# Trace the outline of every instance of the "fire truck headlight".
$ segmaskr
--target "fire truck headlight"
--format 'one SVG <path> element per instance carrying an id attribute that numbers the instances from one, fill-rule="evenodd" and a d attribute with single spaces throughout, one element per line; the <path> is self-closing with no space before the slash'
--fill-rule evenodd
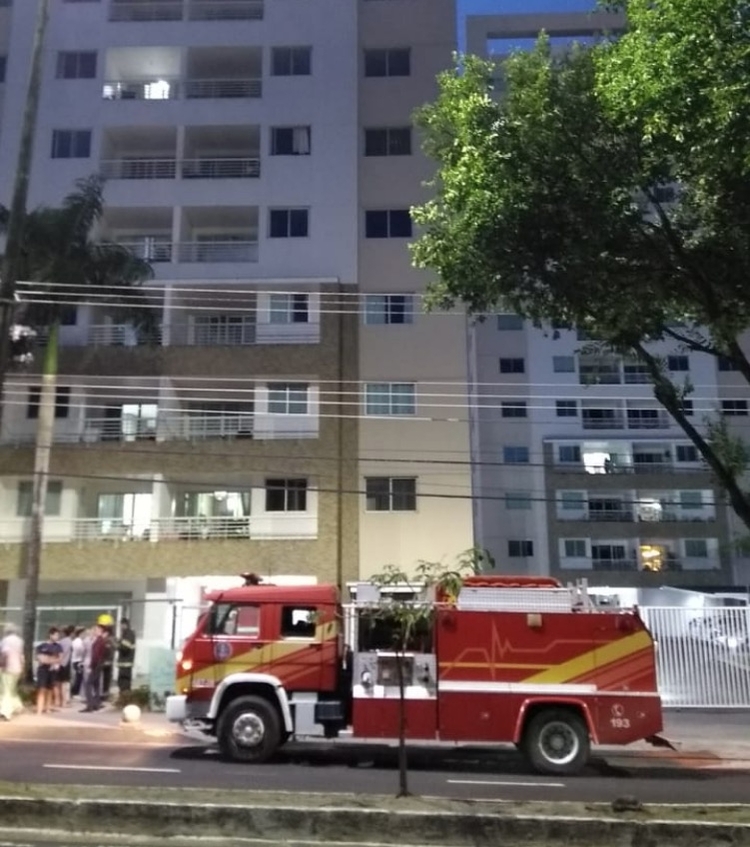
<path id="1" fill-rule="evenodd" d="M 193 661 L 189 659 L 180 661 L 180 667 L 182 671 L 187 672 L 191 671 L 193 667 Z"/>
<path id="2" fill-rule="evenodd" d="M 368 671 L 363 671 L 361 675 L 361 681 L 362 685 L 366 688 L 370 688 L 372 685 L 372 674 Z"/>

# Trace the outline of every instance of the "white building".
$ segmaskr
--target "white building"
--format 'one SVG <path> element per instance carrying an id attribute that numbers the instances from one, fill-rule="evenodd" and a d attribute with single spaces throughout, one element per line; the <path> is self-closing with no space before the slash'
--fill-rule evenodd
<path id="1" fill-rule="evenodd" d="M 470 465 L 439 462 L 468 458 L 465 326 L 462 316 L 425 317 L 420 310 L 425 277 L 411 268 L 407 246 L 413 231 L 407 210 L 426 196 L 422 183 L 431 173 L 412 122 L 412 110 L 436 95 L 435 74 L 450 63 L 456 34 L 454 0 L 280 0 L 55 0 L 44 47 L 43 83 L 28 206 L 58 205 L 77 179 L 98 171 L 108 178 L 100 237 L 125 244 L 151 261 L 156 279 L 146 287 L 156 326 L 140 333 L 113 308 L 91 301 L 66 310 L 61 331 L 60 383 L 42 568 L 42 604 L 123 605 L 155 638 L 165 625 L 163 604 L 181 594 L 180 579 L 229 576 L 248 570 L 345 582 L 395 563 L 408 569 L 421 559 L 451 559 L 472 544 Z M 33 368 L 8 380 L 0 440 L 0 606 L 20 604 L 39 381 Z M 0 50 L 5 56 L 0 139 L 0 200 L 7 205 L 12 191 L 37 3 L 0 3 Z M 161 609 L 147 626 L 145 608 Z"/>

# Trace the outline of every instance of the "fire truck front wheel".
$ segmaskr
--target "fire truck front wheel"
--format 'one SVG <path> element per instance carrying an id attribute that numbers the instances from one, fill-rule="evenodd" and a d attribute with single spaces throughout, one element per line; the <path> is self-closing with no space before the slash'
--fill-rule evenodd
<path id="1" fill-rule="evenodd" d="M 272 704 L 260 697 L 246 696 L 232 701 L 226 708 L 221 716 L 217 730 L 218 742 L 222 754 L 230 760 L 253 763 L 262 763 L 271 757 L 281 744 L 281 733 L 279 713 Z"/>
<path id="2" fill-rule="evenodd" d="M 590 754 L 590 739 L 588 729 L 583 719 L 575 711 L 564 709 L 546 709 L 536 713 L 529 721 L 524 734 L 523 743 L 523 750 L 532 767 L 541 774 L 565 775 L 576 774 L 582 770 L 588 762 Z"/>

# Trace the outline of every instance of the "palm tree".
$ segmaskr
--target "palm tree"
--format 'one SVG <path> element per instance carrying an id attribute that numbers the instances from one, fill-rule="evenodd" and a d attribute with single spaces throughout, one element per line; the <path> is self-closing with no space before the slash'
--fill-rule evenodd
<path id="1" fill-rule="evenodd" d="M 29 673 L 36 625 L 43 527 L 53 433 L 58 361 L 58 343 L 59 327 L 63 311 L 71 304 L 87 300 L 96 288 L 96 304 L 110 304 L 131 317 L 138 316 L 142 328 L 149 323 L 150 318 L 138 286 L 152 277 L 151 265 L 121 245 L 91 238 L 104 212 L 104 180 L 96 174 L 79 180 L 60 208 L 40 208 L 28 214 L 24 222 L 22 278 L 38 283 L 26 306 L 25 323 L 45 330 L 46 346 L 44 354 L 35 451 L 30 535 L 26 549 L 25 564 L 26 589 L 23 617 L 23 627 Z"/>

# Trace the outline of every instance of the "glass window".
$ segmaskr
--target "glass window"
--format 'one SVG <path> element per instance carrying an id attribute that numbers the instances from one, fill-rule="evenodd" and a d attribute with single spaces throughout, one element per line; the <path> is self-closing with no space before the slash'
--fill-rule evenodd
<path id="1" fill-rule="evenodd" d="M 563 400 L 561 401 L 556 401 L 556 417 L 577 417 L 577 401 L 573 400 Z"/>
<path id="2" fill-rule="evenodd" d="M 668 370 L 676 372 L 684 372 L 689 371 L 689 357 L 686 355 L 673 355 L 668 357 Z"/>
<path id="3" fill-rule="evenodd" d="M 311 128 L 307 126 L 290 126 L 288 127 L 272 127 L 271 132 L 271 156 L 309 155 L 311 151 Z"/>
<path id="4" fill-rule="evenodd" d="M 308 415 L 308 385 L 304 383 L 268 383 L 268 413 L 283 415 Z"/>
<path id="5" fill-rule="evenodd" d="M 553 371 L 556 373 L 566 373 L 575 371 L 575 357 L 571 355 L 565 355 L 561 356 L 553 356 Z"/>
<path id="6" fill-rule="evenodd" d="M 587 556 L 586 543 L 586 539 L 564 539 L 564 556 L 567 558 L 584 558 Z"/>
<path id="7" fill-rule="evenodd" d="M 583 511 L 585 508 L 585 493 L 581 491 L 562 491 L 560 494 L 560 505 L 562 510 L 571 511 Z"/>
<path id="8" fill-rule="evenodd" d="M 67 79 L 92 79 L 96 77 L 97 69 L 97 55 L 96 51 L 60 51 L 57 55 L 57 77 Z"/>
<path id="9" fill-rule="evenodd" d="M 726 416 L 748 416 L 748 402 L 744 400 L 725 400 L 721 405 L 723 414 Z"/>
<path id="10" fill-rule="evenodd" d="M 558 458 L 560 463 L 581 463 L 581 450 L 580 445 L 559 445 L 558 450 Z"/>
<path id="11" fill-rule="evenodd" d="M 365 238 L 407 238 L 412 236 L 412 223 L 410 214 L 408 209 L 397 209 L 393 210 L 366 210 L 365 215 Z"/>
<path id="12" fill-rule="evenodd" d="M 529 462 L 529 448 L 524 446 L 505 446 L 503 449 L 503 461 L 507 464 L 525 464 Z"/>
<path id="13" fill-rule="evenodd" d="M 497 328 L 501 331 L 513 331 L 522 330 L 524 326 L 524 322 L 521 316 L 514 314 L 501 314 L 497 316 Z"/>
<path id="14" fill-rule="evenodd" d="M 512 558 L 520 557 L 525 558 L 533 556 L 533 540 L 508 540 L 508 556 Z"/>
<path id="15" fill-rule="evenodd" d="M 414 295 L 365 295 L 364 321 L 366 325 L 395 325 L 412 324 L 414 319 Z"/>
<path id="16" fill-rule="evenodd" d="M 305 512 L 307 508 L 307 499 L 308 483 L 306 479 L 266 479 L 266 495 L 265 512 Z"/>
<path id="17" fill-rule="evenodd" d="M 696 447 L 692 445 L 676 445 L 676 460 L 679 462 L 698 462 L 700 458 Z"/>
<path id="18" fill-rule="evenodd" d="M 308 236 L 308 209 L 299 208 L 295 209 L 271 209 L 269 215 L 269 237 L 274 238 L 296 238 Z"/>
<path id="19" fill-rule="evenodd" d="M 365 481 L 366 503 L 366 511 L 416 511 L 416 479 L 400 477 L 368 477 Z"/>
<path id="20" fill-rule="evenodd" d="M 293 47 L 272 47 L 271 74 L 277 76 L 311 75 L 311 56 L 312 48 L 308 46 L 297 46 Z"/>
<path id="21" fill-rule="evenodd" d="M 695 558 L 708 558 L 708 544 L 706 539 L 686 539 L 684 542 L 686 557 Z"/>
<path id="22" fill-rule="evenodd" d="M 504 418 L 527 418 L 527 406 L 526 402 L 520 401 L 518 402 L 501 402 L 501 416 Z"/>
<path id="23" fill-rule="evenodd" d="M 316 626 L 317 608 L 309 606 L 282 606 L 281 611 L 281 625 L 280 629 L 282 638 L 297 638 L 314 639 L 316 634 Z"/>
<path id="24" fill-rule="evenodd" d="M 365 49 L 364 54 L 364 72 L 366 77 L 385 77 L 410 76 L 410 50 L 406 48 L 391 48 L 389 49 Z"/>
<path id="25" fill-rule="evenodd" d="M 309 296 L 305 294 L 285 294 L 271 294 L 269 298 L 269 319 L 271 324 L 296 324 L 309 322 Z"/>
<path id="26" fill-rule="evenodd" d="M 703 508 L 703 498 L 702 491 L 698 490 L 699 491 L 680 491 L 679 496 L 679 503 L 681 508 L 685 510 L 692 510 L 697 509 L 699 510 Z"/>
<path id="27" fill-rule="evenodd" d="M 414 415 L 416 411 L 415 384 L 410 383 L 366 383 L 365 388 L 365 415 L 388 416 Z"/>
<path id="28" fill-rule="evenodd" d="M 52 136 L 51 157 L 63 159 L 80 158 L 89 158 L 91 151 L 91 136 L 92 134 L 90 130 L 53 130 Z"/>
<path id="29" fill-rule="evenodd" d="M 528 493 L 506 493 L 505 498 L 505 508 L 509 510 L 528 510 L 532 508 L 532 496 Z"/>
<path id="30" fill-rule="evenodd" d="M 49 480 L 47 488 L 44 512 L 46 516 L 55 517 L 60 515 L 61 511 L 61 502 L 63 486 L 61 481 L 57 481 Z M 31 517 L 33 506 L 33 482 L 29 481 L 23 481 L 18 484 L 17 499 L 17 506 L 16 513 L 18 517 Z"/>
<path id="31" fill-rule="evenodd" d="M 402 156 L 411 155 L 411 138 L 412 132 L 410 127 L 395 127 L 391 128 L 377 128 L 365 129 L 365 157 Z"/>
<path id="32" fill-rule="evenodd" d="M 523 358 L 499 358 L 499 370 L 501 374 L 523 374 L 525 371 L 525 362 Z"/>

